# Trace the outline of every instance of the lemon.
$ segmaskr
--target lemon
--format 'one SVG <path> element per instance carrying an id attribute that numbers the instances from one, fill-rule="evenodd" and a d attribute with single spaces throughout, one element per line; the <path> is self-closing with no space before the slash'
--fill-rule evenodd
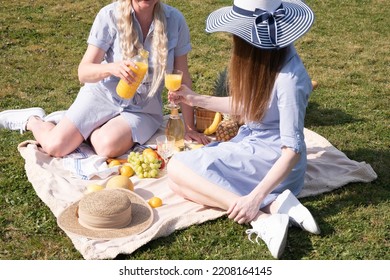
<path id="1" fill-rule="evenodd" d="M 122 163 L 118 160 L 114 159 L 115 160 L 110 161 L 108 165 L 109 168 L 116 166 L 122 165 L 120 164 Z"/>
<path id="2" fill-rule="evenodd" d="M 134 171 L 130 165 L 128 164 L 124 164 L 124 165 L 120 167 L 119 171 L 120 175 L 123 175 L 129 177 L 133 176 L 135 172 Z"/>
<path id="3" fill-rule="evenodd" d="M 134 185 L 133 183 L 128 176 L 122 175 L 115 175 L 109 179 L 106 184 L 106 188 L 109 189 L 120 188 L 127 189 L 133 191 L 134 191 Z"/>
<path id="4" fill-rule="evenodd" d="M 153 198 L 149 199 L 148 203 L 152 208 L 156 208 L 162 206 L 162 200 L 158 197 L 151 197 Z"/>
<path id="5" fill-rule="evenodd" d="M 93 184 L 89 184 L 86 189 L 84 193 L 86 194 L 102 190 L 104 189 L 104 186 L 97 184 L 91 183 Z"/>

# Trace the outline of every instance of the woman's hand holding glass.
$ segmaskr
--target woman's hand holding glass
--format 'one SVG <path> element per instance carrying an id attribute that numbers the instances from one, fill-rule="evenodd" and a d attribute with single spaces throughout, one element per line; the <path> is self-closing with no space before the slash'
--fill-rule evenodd
<path id="1" fill-rule="evenodd" d="M 183 84 L 178 91 L 170 91 L 168 94 L 168 99 L 170 103 L 176 104 L 183 103 L 187 104 L 191 106 L 194 106 L 194 99 L 198 94 L 194 92 L 185 85 Z"/>

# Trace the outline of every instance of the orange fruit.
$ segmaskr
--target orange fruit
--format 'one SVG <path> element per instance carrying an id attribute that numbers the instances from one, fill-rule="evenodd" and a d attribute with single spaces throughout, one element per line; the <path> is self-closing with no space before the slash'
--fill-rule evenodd
<path id="1" fill-rule="evenodd" d="M 108 165 L 109 168 L 116 166 L 122 165 L 120 164 L 122 163 L 118 160 L 114 159 L 115 160 L 110 161 Z"/>
<path id="2" fill-rule="evenodd" d="M 135 172 L 134 171 L 130 165 L 126 164 L 124 164 L 124 165 L 120 167 L 119 171 L 120 175 L 123 175 L 129 177 L 133 176 Z"/>
<path id="3" fill-rule="evenodd" d="M 158 197 L 151 197 L 153 198 L 149 199 L 148 203 L 152 208 L 156 208 L 162 206 L 162 200 Z"/>

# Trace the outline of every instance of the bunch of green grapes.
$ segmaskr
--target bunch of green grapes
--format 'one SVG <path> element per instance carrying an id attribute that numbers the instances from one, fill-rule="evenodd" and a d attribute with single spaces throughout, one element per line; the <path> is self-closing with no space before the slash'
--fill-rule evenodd
<path id="1" fill-rule="evenodd" d="M 136 174 L 140 179 L 145 178 L 155 178 L 157 177 L 159 172 L 159 168 L 161 167 L 161 161 L 160 161 L 156 158 L 152 156 L 150 156 L 144 155 L 138 152 L 130 152 L 129 156 L 128 157 L 128 161 L 131 166 L 132 167 Z"/>

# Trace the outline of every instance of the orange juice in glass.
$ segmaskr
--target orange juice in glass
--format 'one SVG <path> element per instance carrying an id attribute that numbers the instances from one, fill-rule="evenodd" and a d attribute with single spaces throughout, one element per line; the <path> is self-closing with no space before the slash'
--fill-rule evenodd
<path id="1" fill-rule="evenodd" d="M 183 72 L 179 70 L 174 69 L 172 70 L 167 70 L 165 73 L 165 87 L 170 91 L 175 91 L 179 89 L 180 89 L 182 81 Z"/>

